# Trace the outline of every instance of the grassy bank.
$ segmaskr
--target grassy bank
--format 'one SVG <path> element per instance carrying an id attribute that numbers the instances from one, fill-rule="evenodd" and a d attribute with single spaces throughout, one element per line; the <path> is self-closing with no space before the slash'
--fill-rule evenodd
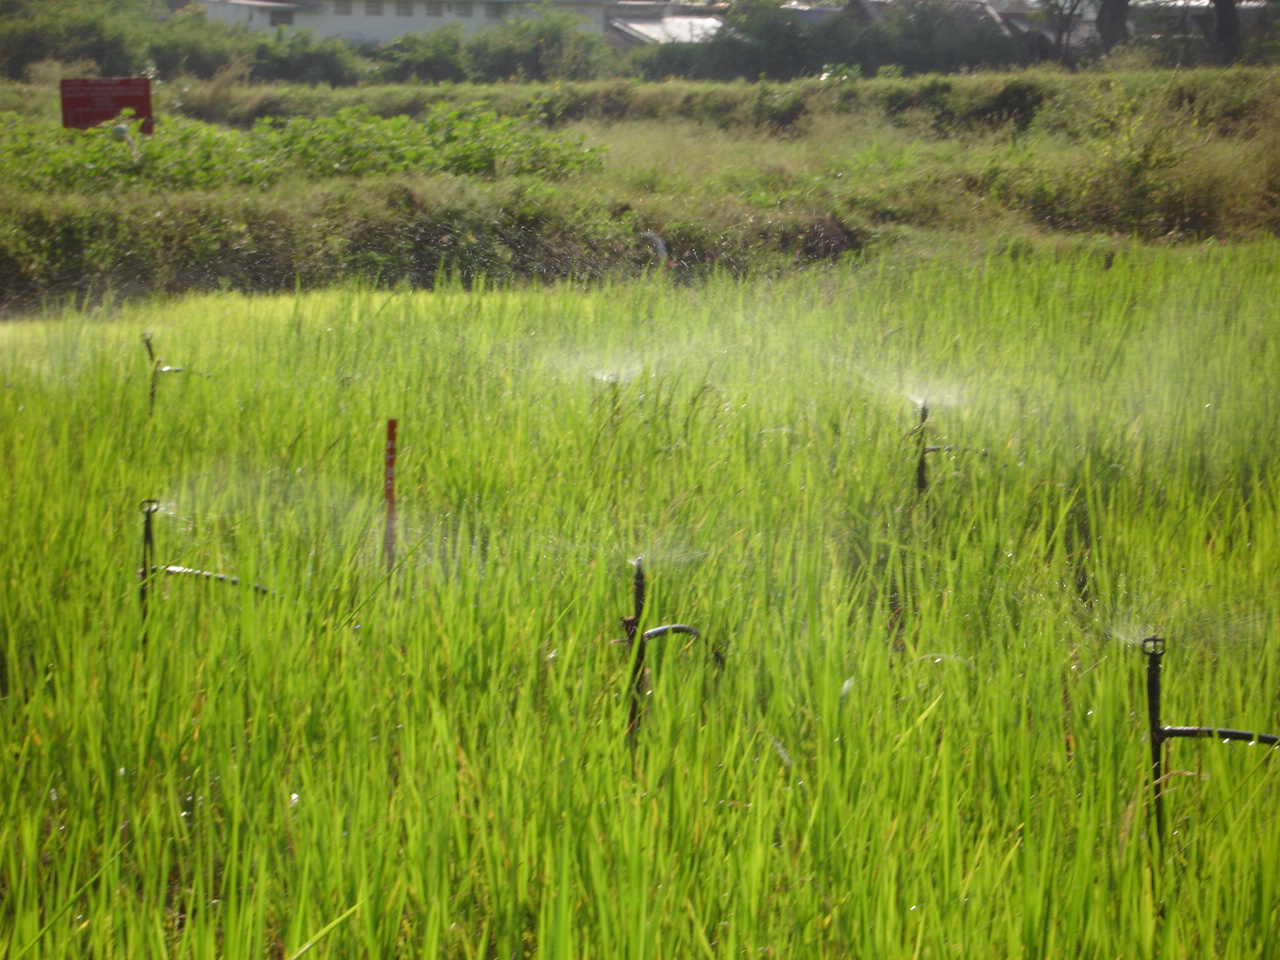
<path id="1" fill-rule="evenodd" d="M 0 328 L 0 461 L 7 532 L 0 545 L 0 783 L 0 949 L 29 957 L 294 957 L 305 947 L 329 957 L 1049 956 L 1265 957 L 1276 952 L 1279 776 L 1264 748 L 1199 741 L 1171 744 L 1167 844 L 1151 841 L 1141 636 L 1168 636 L 1165 719 L 1280 732 L 1276 509 L 1277 246 L 1132 250 L 1101 257 L 816 269 L 781 281 L 422 293 L 351 288 L 277 297 L 221 295 L 56 315 Z M 628 742 L 631 664 L 618 619 L 631 611 L 631 559 L 640 553 L 650 574 L 644 627 L 681 620 L 704 634 L 654 643 L 641 727 Z M 156 497 L 155 562 L 237 574 L 271 595 L 178 576 L 152 584 L 146 623 L 139 612 L 140 500 Z M 382 433 L 386 417 L 399 417 L 399 569 L 387 577 L 382 554 Z M 917 471 L 921 402 L 930 454 L 924 492 Z M 161 366 L 154 409 L 144 330 Z"/>
<path id="2" fill-rule="evenodd" d="M 611 83 L 539 87 L 422 86 L 347 90 L 247 87 L 221 82 L 164 91 L 166 110 L 204 119 L 173 119 L 133 155 L 105 131 L 74 135 L 5 162 L 14 175 L 0 206 L 0 284 L 10 305 L 68 293 L 97 296 L 108 290 L 275 289 L 357 276 L 384 284 L 430 285 L 441 272 L 493 282 L 630 275 L 658 267 L 689 278 L 713 270 L 774 275 L 798 266 L 905 245 L 919 252 L 1091 247 L 1118 249 L 1130 243 L 1242 239 L 1275 233 L 1280 223 L 1280 102 L 1273 70 L 1135 74 L 1030 74 L 724 85 Z M 487 166 L 449 168 L 432 162 L 379 167 L 379 144 L 403 141 L 409 131 L 457 115 L 459 130 L 442 133 L 453 149 L 484 128 L 472 119 L 484 110 L 520 121 Z M 241 159 L 308 123 L 325 133 L 363 109 L 358 150 L 321 156 L 329 165 L 306 169 L 285 153 L 246 173 Z M 572 143 L 581 136 L 598 160 L 575 168 L 523 161 L 547 144 Z M 171 157 L 218 156 L 215 141 L 228 159 L 209 160 L 194 179 L 174 179 Z M 67 155 L 69 165 L 22 185 L 46 154 Z M 35 116 L 48 114 L 38 90 L 29 99 Z M 667 254 L 657 256 L 648 232 L 662 236 Z M 92 156 L 93 183 L 77 187 Z"/>

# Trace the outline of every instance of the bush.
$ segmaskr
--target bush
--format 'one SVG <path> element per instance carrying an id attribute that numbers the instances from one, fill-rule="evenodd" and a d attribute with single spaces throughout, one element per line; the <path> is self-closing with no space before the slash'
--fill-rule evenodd
<path id="1" fill-rule="evenodd" d="M 100 5 L 80 3 L 8 3 L 0 12 L 0 73 L 12 80 L 22 80 L 31 65 L 42 61 L 55 60 L 64 62 L 90 61 L 101 75 L 133 75 L 141 72 L 147 64 L 146 49 L 140 22 L 135 18 L 111 13 Z"/>
<path id="2" fill-rule="evenodd" d="M 148 52 L 159 76 L 164 79 L 186 76 L 210 79 L 238 61 L 250 59 L 254 46 L 252 38 L 242 29 L 234 29 L 224 23 L 208 23 L 201 7 L 190 5 L 158 25 L 148 45 Z"/>
<path id="3" fill-rule="evenodd" d="M 448 24 L 438 29 L 404 36 L 374 49 L 373 56 L 380 62 L 378 77 L 386 82 L 399 83 L 417 80 L 431 82 L 465 82 L 470 76 L 470 55 L 463 41 L 461 27 L 457 24 Z"/>
<path id="4" fill-rule="evenodd" d="M 356 84 L 369 73 L 367 62 L 360 58 L 351 45 L 337 39 L 318 39 L 308 31 L 302 30 L 287 31 L 280 29 L 268 39 L 257 39 L 252 51 L 252 75 L 255 80 L 266 82 L 287 82 L 307 84 L 327 84 L 331 86 L 347 86 Z"/>
<path id="5" fill-rule="evenodd" d="M 602 37 L 588 34 L 580 29 L 580 18 L 551 8 L 549 4 L 543 3 L 533 18 L 515 20 L 480 31 L 469 45 L 473 80 L 480 82 L 570 80 L 587 80 L 597 76 L 607 51 Z"/>

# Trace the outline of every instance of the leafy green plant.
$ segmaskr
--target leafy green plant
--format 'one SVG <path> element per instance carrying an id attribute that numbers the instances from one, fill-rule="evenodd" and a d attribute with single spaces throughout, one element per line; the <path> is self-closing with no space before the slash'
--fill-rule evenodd
<path id="1" fill-rule="evenodd" d="M 441 106 L 419 122 L 404 117 L 378 118 L 355 106 L 324 119 L 296 118 L 282 122 L 260 121 L 251 131 L 241 132 L 178 119 L 166 121 L 153 136 L 141 139 L 135 128 L 136 152 L 121 144 L 107 127 L 88 131 L 49 129 L 47 124 L 16 115 L 0 115 L 9 132 L 0 148 L 0 164 L 13 171 L 12 187 L 55 192 L 74 190 L 91 192 L 136 187 L 152 189 L 191 189 L 225 185 L 266 186 L 294 176 L 312 179 L 407 172 L 422 173 L 442 172 L 479 176 L 532 173 L 555 178 L 599 165 L 598 154 L 577 138 L 551 133 L 519 118 L 500 116 L 481 107 L 455 108 Z"/>

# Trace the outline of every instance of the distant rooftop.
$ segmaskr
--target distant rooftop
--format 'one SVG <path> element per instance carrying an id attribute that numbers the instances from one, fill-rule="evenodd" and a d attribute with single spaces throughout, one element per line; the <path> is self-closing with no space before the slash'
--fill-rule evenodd
<path id="1" fill-rule="evenodd" d="M 708 41 L 722 26 L 722 17 L 714 14 L 708 6 L 675 2 L 647 2 L 643 0 L 622 0 L 605 5 L 606 37 L 616 46 L 627 47 L 661 43 L 690 43 Z"/>

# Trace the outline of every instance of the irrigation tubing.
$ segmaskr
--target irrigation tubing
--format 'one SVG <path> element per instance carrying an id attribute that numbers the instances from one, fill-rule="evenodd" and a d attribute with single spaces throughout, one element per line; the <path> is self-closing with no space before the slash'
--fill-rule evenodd
<path id="1" fill-rule="evenodd" d="M 672 624 L 659 626 L 646 631 L 642 635 L 643 641 L 648 641 L 669 634 L 681 634 L 690 635 L 696 638 L 699 636 L 698 630 L 691 626 L 683 624 Z"/>
<path id="2" fill-rule="evenodd" d="M 954 444 L 927 444 L 925 431 L 930 414 L 927 402 L 921 402 L 919 410 L 919 422 L 906 436 L 918 436 L 918 451 L 916 465 L 915 486 L 917 494 L 927 494 L 930 485 L 927 455 L 948 452 L 975 452 L 983 456 L 990 456 L 990 450 Z"/>
<path id="3" fill-rule="evenodd" d="M 154 412 L 160 375 L 162 374 L 189 373 L 206 377 L 210 375 L 199 371 L 167 365 L 163 365 L 157 360 L 152 343 L 152 335 L 148 332 L 143 332 L 142 339 L 148 356 L 148 360 L 152 366 L 152 371 L 150 381 L 148 417 Z"/>
<path id="4" fill-rule="evenodd" d="M 171 565 L 169 566 L 153 566 L 149 569 L 153 577 L 157 574 L 190 576 L 224 583 L 234 586 L 240 585 L 241 581 L 238 577 L 231 575 L 185 567 Z M 270 589 L 260 584 L 252 584 L 252 589 L 259 594 L 266 595 L 270 594 Z"/>
<path id="5" fill-rule="evenodd" d="M 1162 728 L 1162 739 L 1181 737 L 1190 738 L 1207 738 L 1274 745 L 1280 744 L 1280 736 L 1226 728 L 1178 726 L 1166 726 Z"/>
<path id="6" fill-rule="evenodd" d="M 398 420 L 393 418 L 387 420 L 387 427 L 384 468 L 384 493 L 386 504 L 386 517 L 384 539 L 384 556 L 388 571 L 395 570 L 396 518 L 395 489 L 395 467 L 397 452 L 396 436 Z"/>
<path id="7" fill-rule="evenodd" d="M 141 503 L 144 516 L 143 551 L 143 563 L 138 572 L 140 580 L 140 598 L 144 623 L 143 644 L 147 642 L 146 627 L 148 588 L 155 577 L 160 575 L 187 576 L 238 586 L 243 582 L 237 576 L 174 565 L 155 565 L 154 560 L 154 534 L 151 516 L 159 509 L 159 500 L 146 500 Z M 405 565 L 431 536 L 430 530 L 415 542 L 348 615 L 341 625 L 342 630 L 350 626 L 361 610 L 393 576 L 395 572 Z M 273 594 L 269 587 L 252 583 L 252 590 L 265 597 Z"/>

